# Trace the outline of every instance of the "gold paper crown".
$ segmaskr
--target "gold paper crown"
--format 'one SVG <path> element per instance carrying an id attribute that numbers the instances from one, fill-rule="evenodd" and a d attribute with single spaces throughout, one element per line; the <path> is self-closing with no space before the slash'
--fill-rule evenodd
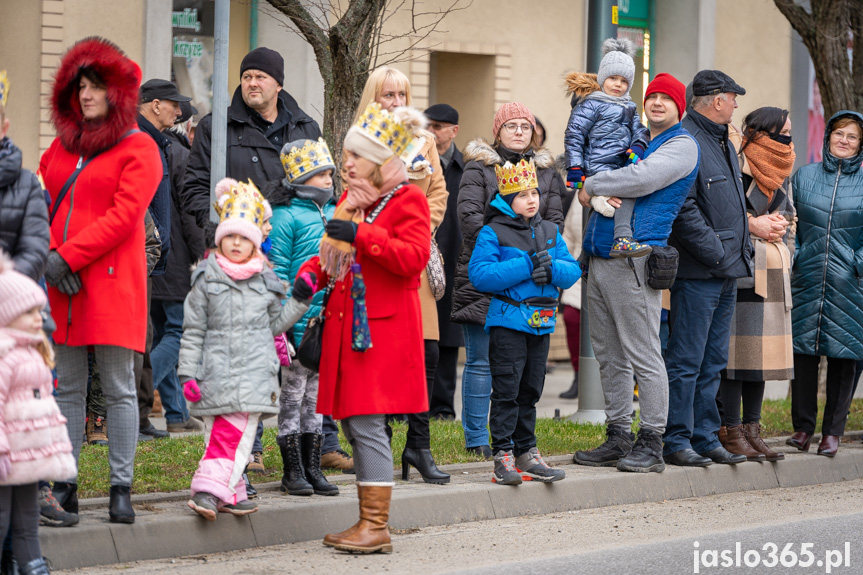
<path id="1" fill-rule="evenodd" d="M 503 166 L 495 165 L 495 170 L 499 193 L 504 196 L 539 187 L 535 165 L 532 158 L 529 162 L 523 159 L 514 165 L 507 161 Z"/>
<path id="2" fill-rule="evenodd" d="M 365 134 L 386 147 L 406 163 L 410 163 L 416 155 L 423 142 L 422 138 L 415 137 L 414 131 L 422 126 L 423 116 L 419 115 L 416 117 L 406 116 L 406 120 L 417 125 L 405 125 L 387 110 L 383 110 L 377 102 L 371 102 L 360 117 L 356 124 Z M 406 114 L 410 114 L 408 109 L 401 108 Z"/>
<path id="3" fill-rule="evenodd" d="M 9 89 L 10 83 L 7 76 L 6 70 L 0 70 L 0 103 L 4 108 L 7 104 L 8 100 Z"/>
<path id="4" fill-rule="evenodd" d="M 239 182 L 228 190 L 229 198 L 215 206 L 216 211 L 220 216 L 220 223 L 230 219 L 240 219 L 249 221 L 257 227 L 262 228 L 265 213 L 264 198 L 251 180 L 247 183 Z"/>
<path id="5" fill-rule="evenodd" d="M 290 182 L 306 174 L 325 168 L 335 170 L 335 166 L 329 148 L 323 138 L 320 138 L 316 141 L 308 140 L 302 148 L 292 147 L 287 154 L 284 153 L 280 155 L 281 161 L 287 177 Z"/>

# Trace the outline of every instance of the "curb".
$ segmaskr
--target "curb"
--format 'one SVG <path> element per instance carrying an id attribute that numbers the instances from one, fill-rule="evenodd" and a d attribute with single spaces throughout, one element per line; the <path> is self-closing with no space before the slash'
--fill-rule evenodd
<path id="1" fill-rule="evenodd" d="M 568 478 L 553 484 L 528 482 L 516 487 L 496 486 L 489 481 L 490 462 L 446 466 L 454 478 L 450 486 L 425 485 L 414 471 L 409 482 L 397 481 L 389 524 L 395 529 L 411 529 L 483 520 L 696 497 L 726 493 L 828 483 L 863 478 L 863 448 L 845 444 L 834 459 L 785 450 L 786 460 L 773 463 L 749 463 L 732 466 L 715 465 L 705 468 L 683 468 L 668 466 L 662 474 L 621 473 L 612 468 L 592 468 L 571 464 L 570 455 L 548 457 L 547 461 L 567 470 Z M 188 498 L 188 493 L 151 494 L 134 497 L 138 515 L 135 525 L 108 524 L 104 507 L 99 500 L 90 500 L 82 511 L 80 524 L 73 528 L 39 529 L 43 552 L 55 570 L 222 552 L 320 539 L 327 533 L 339 531 L 356 522 L 357 502 L 353 485 L 345 485 L 353 476 L 338 476 L 342 494 L 337 497 L 286 497 L 268 490 L 259 495 L 259 512 L 242 517 L 221 514 L 215 523 L 205 522 L 176 500 Z"/>

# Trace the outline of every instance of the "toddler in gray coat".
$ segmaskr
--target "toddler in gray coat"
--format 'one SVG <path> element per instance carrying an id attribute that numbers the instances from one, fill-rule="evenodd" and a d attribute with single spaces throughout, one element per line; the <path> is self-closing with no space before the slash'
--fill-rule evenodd
<path id="1" fill-rule="evenodd" d="M 242 474 L 249 463 L 258 420 L 279 413 L 279 389 L 277 377 L 280 363 L 273 342 L 273 336 L 284 333 L 306 313 L 316 280 L 312 277 L 300 277 L 295 283 L 291 296 L 283 307 L 284 289 L 260 250 L 267 203 L 251 181 L 247 184 L 225 178 L 217 186 L 220 222 L 215 234 L 216 248 L 192 274 L 192 287 L 184 305 L 184 327 L 177 374 L 184 383 L 184 395 L 192 404 L 189 413 L 204 419 L 207 447 L 191 483 L 192 498 L 188 502 L 189 507 L 212 522 L 220 511 L 242 516 L 257 511 L 257 505 L 248 500 Z"/>

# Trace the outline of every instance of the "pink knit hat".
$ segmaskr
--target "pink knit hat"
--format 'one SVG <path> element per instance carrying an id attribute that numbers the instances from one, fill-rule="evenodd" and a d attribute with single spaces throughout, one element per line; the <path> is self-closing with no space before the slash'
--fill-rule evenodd
<path id="1" fill-rule="evenodd" d="M 535 130 L 536 126 L 536 122 L 534 117 L 530 110 L 522 104 L 515 102 L 500 105 L 500 107 L 495 114 L 493 126 L 493 137 L 497 138 L 503 125 L 509 121 L 515 119 L 523 118 L 529 121 Z"/>
<path id="2" fill-rule="evenodd" d="M 31 279 L 25 275 L 13 270 L 13 263 L 4 252 L 0 251 L 0 327 L 5 327 L 24 313 L 36 307 L 44 307 L 47 301 L 45 294 L 41 288 Z"/>

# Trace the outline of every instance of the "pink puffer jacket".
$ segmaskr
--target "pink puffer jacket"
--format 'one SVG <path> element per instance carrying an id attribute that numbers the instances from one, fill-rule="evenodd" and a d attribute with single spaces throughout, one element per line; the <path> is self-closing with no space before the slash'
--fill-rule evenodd
<path id="1" fill-rule="evenodd" d="M 11 473 L 0 485 L 21 485 L 42 480 L 53 480 L 64 481 L 76 476 L 77 472 L 71 445 L 63 416 L 52 394 L 53 390 L 51 373 L 35 346 L 42 340 L 28 333 L 7 328 L 0 328 L 0 454 L 9 454 L 11 461 Z"/>

